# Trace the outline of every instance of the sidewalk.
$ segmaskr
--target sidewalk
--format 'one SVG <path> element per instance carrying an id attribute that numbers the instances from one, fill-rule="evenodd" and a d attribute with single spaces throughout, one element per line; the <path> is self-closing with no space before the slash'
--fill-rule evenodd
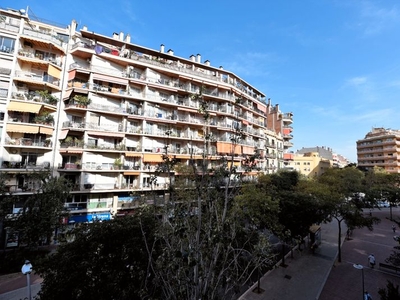
<path id="1" fill-rule="evenodd" d="M 301 252 L 294 250 L 294 259 L 288 256 L 285 261 L 288 266 L 285 268 L 279 267 L 269 272 L 262 277 L 260 284 L 261 289 L 265 291 L 259 294 L 252 291 L 257 287 L 257 282 L 246 292 L 238 299 L 245 300 L 291 300 L 295 299 L 302 300 L 309 300 L 318 299 L 319 296 L 335 260 L 337 252 L 337 223 L 335 221 L 328 224 L 321 224 L 321 244 L 313 255 L 307 248 Z"/>

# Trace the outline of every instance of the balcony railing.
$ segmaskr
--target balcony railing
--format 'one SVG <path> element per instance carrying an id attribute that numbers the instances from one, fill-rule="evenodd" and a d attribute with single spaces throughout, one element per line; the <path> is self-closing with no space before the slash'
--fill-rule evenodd
<path id="1" fill-rule="evenodd" d="M 30 29 L 25 28 L 23 31 L 23 34 L 29 36 L 30 36 L 43 40 L 47 41 L 50 43 L 57 45 L 61 47 L 63 46 L 63 42 L 61 40 L 54 36 L 49 33 L 37 31 Z"/>
<path id="2" fill-rule="evenodd" d="M 23 78 L 27 79 L 40 83 L 49 83 L 56 86 L 59 86 L 60 82 L 59 79 L 56 78 L 50 75 L 42 75 L 34 73 L 28 72 L 16 71 L 15 73 L 15 77 L 19 78 Z"/>

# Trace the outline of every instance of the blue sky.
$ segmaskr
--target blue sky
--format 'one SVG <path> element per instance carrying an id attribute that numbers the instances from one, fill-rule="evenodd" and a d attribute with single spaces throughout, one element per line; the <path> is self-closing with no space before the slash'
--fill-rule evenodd
<path id="1" fill-rule="evenodd" d="M 191 54 L 201 54 L 203 61 L 210 60 L 212 66 L 221 66 L 233 72 L 265 93 L 273 104 L 279 104 L 282 111 L 294 113 L 293 151 L 306 147 L 326 146 L 356 163 L 356 141 L 363 138 L 373 127 L 400 129 L 400 103 L 399 99 L 400 83 L 400 2 L 396 0 L 302 0 L 289 0 L 283 1 L 261 0 L 238 1 L 234 0 L 170 1 L 147 0 L 81 1 L 35 1 L 5 0 L 0 6 L 18 9 L 29 7 L 35 16 L 67 25 L 73 19 L 77 20 L 79 29 L 85 24 L 89 30 L 110 36 L 115 32 L 129 33 L 133 43 L 156 49 L 165 44 L 165 50 L 173 49 L 176 56 L 189 58 Z"/>

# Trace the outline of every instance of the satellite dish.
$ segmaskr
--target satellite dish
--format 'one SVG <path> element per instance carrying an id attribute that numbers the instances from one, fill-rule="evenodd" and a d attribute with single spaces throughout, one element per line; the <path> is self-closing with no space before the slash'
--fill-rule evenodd
<path id="1" fill-rule="evenodd" d="M 19 11 L 21 15 L 22 13 L 22 15 L 26 13 L 25 9 L 20 9 Z"/>

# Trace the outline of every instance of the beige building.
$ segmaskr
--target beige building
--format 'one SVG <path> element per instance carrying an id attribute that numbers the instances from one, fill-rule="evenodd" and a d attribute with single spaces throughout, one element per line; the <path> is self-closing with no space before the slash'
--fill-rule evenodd
<path id="1" fill-rule="evenodd" d="M 332 167 L 332 162 L 334 161 L 321 157 L 318 152 L 307 152 L 301 154 L 299 153 L 293 154 L 291 160 L 286 162 L 286 169 L 298 171 L 301 174 L 310 177 L 319 176 L 324 173 L 327 169 Z"/>
<path id="2" fill-rule="evenodd" d="M 380 167 L 391 173 L 400 173 L 400 167 L 399 155 L 400 151 L 400 131 L 396 130 L 380 128 L 374 128 L 362 139 L 357 141 L 357 154 L 358 166 L 365 169 L 372 169 L 375 167 Z"/>
<path id="3" fill-rule="evenodd" d="M 28 175 L 38 170 L 49 169 L 55 174 L 66 177 L 74 186 L 71 197 L 66 200 L 66 207 L 72 214 L 71 221 L 83 222 L 95 219 L 109 219 L 112 215 L 125 214 L 136 204 L 132 194 L 139 195 L 150 203 L 165 199 L 169 176 L 158 175 L 157 182 L 151 180 L 161 162 L 163 153 L 175 158 L 180 164 L 201 163 L 207 157 L 207 170 L 217 167 L 221 158 L 232 159 L 237 171 L 254 178 L 258 173 L 272 173 L 284 167 L 284 154 L 291 145 L 292 113 L 284 113 L 267 101 L 264 93 L 235 74 L 220 67 L 213 67 L 208 60 L 203 61 L 200 54 L 185 58 L 176 56 L 173 50 L 165 51 L 164 45 L 155 50 L 131 43 L 129 34 L 120 33 L 107 36 L 97 34 L 85 27 L 80 30 L 74 20 L 69 26 L 59 27 L 30 18 L 28 12 L 7 9 L 0 12 L 0 171 L 11 174 L 7 184 L 11 192 L 21 199 L 13 210 L 17 213 L 25 198 L 38 190 L 38 185 Z M 247 156 L 258 154 L 254 171 L 248 173 L 243 164 Z M 210 117 L 206 122 L 201 113 L 201 100 L 206 102 Z M 233 145 L 232 140 L 238 130 L 245 135 Z M 201 94 L 201 99 L 193 96 Z"/>

